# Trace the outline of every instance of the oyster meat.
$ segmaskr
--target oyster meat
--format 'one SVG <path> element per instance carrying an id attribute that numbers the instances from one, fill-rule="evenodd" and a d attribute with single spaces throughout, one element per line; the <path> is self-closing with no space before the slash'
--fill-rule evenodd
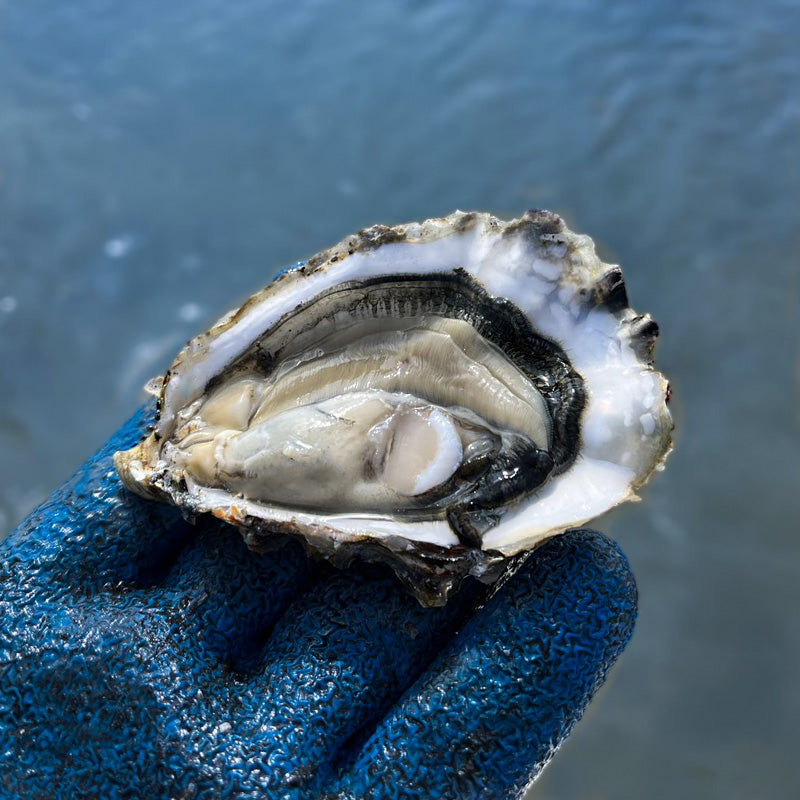
<path id="1" fill-rule="evenodd" d="M 159 410 L 151 433 L 135 448 L 115 454 L 115 464 L 125 486 L 146 497 L 171 501 L 190 513 L 209 512 L 239 527 L 251 548 L 264 548 L 276 532 L 300 537 L 308 549 L 344 567 L 355 557 L 387 562 L 422 603 L 441 604 L 466 574 L 489 581 L 497 577 L 510 558 L 635 496 L 638 488 L 662 465 L 672 443 L 668 383 L 652 366 L 652 346 L 659 329 L 652 320 L 629 309 L 621 271 L 598 260 L 591 239 L 570 232 L 555 213 L 532 210 L 508 223 L 482 213 L 457 212 L 448 217 L 394 227 L 376 226 L 360 232 L 287 272 L 185 346 L 156 387 Z"/>

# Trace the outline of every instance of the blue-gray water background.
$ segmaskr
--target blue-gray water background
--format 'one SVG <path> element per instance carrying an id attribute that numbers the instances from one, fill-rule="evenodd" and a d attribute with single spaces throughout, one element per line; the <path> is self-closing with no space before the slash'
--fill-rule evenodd
<path id="1" fill-rule="evenodd" d="M 181 344 L 288 264 L 372 222 L 394 223 L 471 208 L 511 217 L 530 207 L 550 208 L 596 240 L 604 260 L 622 263 L 634 308 L 652 313 L 662 326 L 656 361 L 673 382 L 678 444 L 667 469 L 644 492 L 644 502 L 603 520 L 603 527 L 623 544 L 638 577 L 642 605 L 635 637 L 610 682 L 531 794 L 531 798 L 794 798 L 800 788 L 800 680 L 800 263 L 800 5 L 795 2 L 471 2 L 297 2 L 0 0 L 0 536 L 109 436 L 140 402 L 143 382 L 164 368 Z"/>

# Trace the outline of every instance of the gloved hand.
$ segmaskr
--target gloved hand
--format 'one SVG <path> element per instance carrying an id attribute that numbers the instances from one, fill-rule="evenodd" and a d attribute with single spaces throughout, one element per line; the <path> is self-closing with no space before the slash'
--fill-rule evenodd
<path id="1" fill-rule="evenodd" d="M 489 594 L 475 583 L 464 587 L 445 608 L 423 609 L 384 568 L 368 564 L 341 572 L 310 561 L 294 541 L 265 556 L 249 553 L 235 529 L 206 517 L 189 525 L 176 509 L 138 499 L 121 487 L 110 460 L 114 450 L 134 445 L 153 411 L 145 408 L 0 546 L 0 796 L 5 800 L 267 798 L 506 798 L 516 796 L 539 772 L 572 727 L 632 633 L 637 593 L 626 559 L 609 539 L 584 530 L 559 536 L 540 547 L 511 578 Z"/>

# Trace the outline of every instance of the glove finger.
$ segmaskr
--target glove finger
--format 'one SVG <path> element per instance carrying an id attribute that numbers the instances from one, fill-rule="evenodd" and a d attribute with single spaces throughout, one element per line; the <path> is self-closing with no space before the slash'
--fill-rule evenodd
<path id="1" fill-rule="evenodd" d="M 614 543 L 599 534 L 578 530 L 555 538 L 539 547 L 515 576 L 508 580 L 444 650 L 418 682 L 379 724 L 353 756 L 349 771 L 330 796 L 344 798 L 381 798 L 396 796 L 400 786 L 403 797 L 476 799 L 517 797 L 545 765 L 579 717 L 631 635 L 635 617 L 636 587 L 626 559 Z"/>
<path id="2" fill-rule="evenodd" d="M 10 571 L 28 583 L 46 586 L 49 597 L 79 592 L 85 596 L 105 586 L 127 585 L 144 586 L 159 582 L 168 571 L 172 563 L 193 534 L 191 526 L 184 522 L 178 510 L 162 504 L 143 501 L 123 488 L 112 464 L 113 453 L 138 441 L 153 417 L 153 404 L 141 408 L 109 441 L 100 451 L 81 466 L 67 483 L 57 490 L 14 531 L 2 545 L 3 562 Z"/>
<path id="3" fill-rule="evenodd" d="M 277 624 L 263 652 L 262 666 L 237 699 L 239 714 L 228 737 L 228 747 L 246 751 L 248 763 L 259 763 L 258 783 L 251 786 L 245 781 L 257 779 L 250 774 L 238 788 L 242 795 L 256 786 L 268 796 L 311 796 L 328 775 L 335 756 L 353 734 L 369 723 L 373 723 L 419 674 L 452 631 L 465 607 L 471 608 L 471 592 L 465 591 L 445 608 L 424 609 L 402 589 L 392 574 L 381 566 L 365 565 L 343 572 L 327 570 L 328 575 L 295 601 Z"/>
<path id="4" fill-rule="evenodd" d="M 255 667 L 269 631 L 294 597 L 303 591 L 312 576 L 311 563 L 297 542 L 289 541 L 268 553 L 258 554 L 248 549 L 238 531 L 231 526 L 207 517 L 199 518 L 193 541 L 182 551 L 162 588 L 178 601 L 184 610 L 180 620 L 181 630 L 175 632 L 192 661 L 221 665 L 240 673 L 250 671 Z"/>

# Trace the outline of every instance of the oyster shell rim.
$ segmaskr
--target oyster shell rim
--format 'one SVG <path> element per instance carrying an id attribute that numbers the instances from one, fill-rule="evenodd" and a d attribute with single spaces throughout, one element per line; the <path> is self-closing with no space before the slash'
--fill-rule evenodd
<path id="1" fill-rule="evenodd" d="M 352 235 L 278 275 L 275 280 L 217 321 L 211 328 L 190 340 L 175 358 L 160 384 L 154 431 L 131 450 L 115 453 L 114 462 L 125 486 L 144 496 L 174 503 L 190 514 L 209 512 L 241 529 L 250 547 L 261 548 L 264 536 L 279 532 L 299 536 L 309 548 L 335 562 L 344 563 L 356 555 L 345 551 L 380 548 L 374 559 L 392 562 L 394 570 L 425 605 L 442 602 L 465 574 L 486 578 L 496 571 L 496 565 L 530 549 L 551 536 L 582 525 L 626 501 L 638 499 L 636 492 L 657 471 L 662 470 L 672 447 L 673 422 L 666 406 L 670 391 L 668 381 L 652 366 L 652 353 L 658 327 L 649 315 L 637 315 L 629 306 L 621 269 L 599 261 L 591 238 L 571 232 L 558 215 L 548 211 L 533 210 L 507 223 L 487 213 L 457 211 L 448 216 L 394 226 L 375 225 Z M 273 516 L 251 515 L 239 497 L 223 503 L 218 490 L 208 488 L 192 493 L 194 487 L 170 485 L 166 467 L 158 468 L 159 443 L 170 434 L 170 402 L 186 397 L 186 379 L 193 365 L 207 357 L 210 346 L 287 288 L 302 287 L 309 277 L 322 274 L 352 256 L 399 244 L 427 244 L 482 227 L 481 232 L 512 240 L 516 235 L 562 262 L 559 274 L 580 291 L 587 306 L 601 307 L 615 318 L 641 368 L 656 377 L 667 427 L 659 433 L 659 453 L 646 469 L 627 482 L 627 491 L 598 508 L 591 505 L 582 514 L 512 546 L 500 542 L 496 547 L 467 548 L 457 542 L 443 545 L 417 538 L 406 538 L 399 532 L 384 533 L 368 525 L 371 515 L 349 515 L 365 524 L 364 530 L 351 530 L 302 519 L 309 516 L 341 522 L 341 515 L 314 515 L 285 511 L 290 519 L 279 519 L 274 506 L 264 506 Z M 423 576 L 438 575 L 440 594 L 413 586 Z M 217 370 L 211 368 L 211 376 L 189 384 L 190 390 L 201 394 Z M 469 273 L 490 295 L 497 296 L 473 272 Z M 422 564 L 399 575 L 413 558 Z M 446 586 L 443 571 L 454 579 Z M 580 467 L 578 463 L 567 469 L 565 475 Z M 333 283 L 342 283 L 341 275 Z"/>

